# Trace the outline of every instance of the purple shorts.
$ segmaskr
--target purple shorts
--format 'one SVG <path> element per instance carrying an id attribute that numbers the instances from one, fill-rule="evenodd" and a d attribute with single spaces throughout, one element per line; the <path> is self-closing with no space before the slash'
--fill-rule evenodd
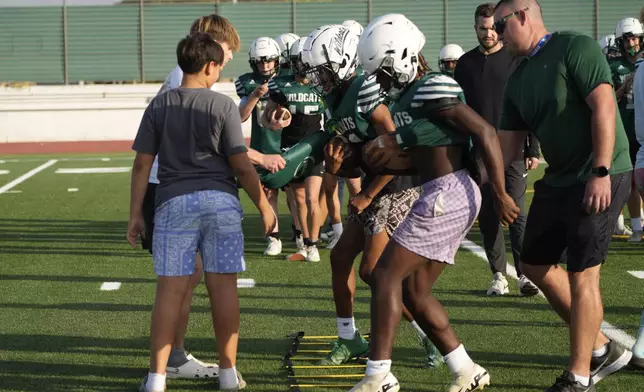
<path id="1" fill-rule="evenodd" d="M 481 194 L 478 186 L 470 176 L 467 170 L 461 170 L 425 183 L 421 187 L 421 193 L 405 220 L 398 227 L 394 233 L 392 239 L 401 246 L 425 258 L 454 265 L 454 257 L 462 241 L 472 226 L 479 212 L 481 201 Z"/>

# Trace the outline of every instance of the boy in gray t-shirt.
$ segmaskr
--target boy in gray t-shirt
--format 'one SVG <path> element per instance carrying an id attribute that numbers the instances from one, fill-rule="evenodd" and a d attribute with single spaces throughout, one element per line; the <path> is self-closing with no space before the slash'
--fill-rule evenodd
<path id="1" fill-rule="evenodd" d="M 152 317 L 150 371 L 141 384 L 140 392 L 164 392 L 166 367 L 183 299 L 189 288 L 189 277 L 194 272 L 197 249 L 202 256 L 207 286 L 210 296 L 219 354 L 220 390 L 237 390 L 246 386 L 236 369 L 236 356 L 239 325 L 239 309 L 236 284 L 237 273 L 245 270 L 242 224 L 243 211 L 237 194 L 237 181 L 242 186 L 260 211 L 266 234 L 270 233 L 277 220 L 263 192 L 255 169 L 248 158 L 237 107 L 231 98 L 209 90 L 218 78 L 223 64 L 223 49 L 207 33 L 189 35 L 179 43 L 177 50 L 178 63 L 184 73 L 182 86 L 155 97 L 145 111 L 133 147 L 137 152 L 132 173 L 130 215 L 127 236 L 131 245 L 136 246 L 136 238 L 144 232 L 142 205 L 154 156 L 158 154 L 160 184 L 157 191 L 153 241 L 153 256 L 158 282 Z"/>

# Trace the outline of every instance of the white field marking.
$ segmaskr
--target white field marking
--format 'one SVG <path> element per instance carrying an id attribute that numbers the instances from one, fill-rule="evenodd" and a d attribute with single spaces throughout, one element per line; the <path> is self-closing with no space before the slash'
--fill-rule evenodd
<path id="1" fill-rule="evenodd" d="M 8 170 L 0 170 L 0 175 L 5 175 L 10 173 L 10 171 Z"/>
<path id="2" fill-rule="evenodd" d="M 80 189 L 78 188 L 68 188 L 67 191 L 70 192 L 76 192 Z"/>
<path id="3" fill-rule="evenodd" d="M 635 345 L 635 338 L 605 321 L 602 321 L 601 330 L 608 338 L 617 342 L 627 349 L 629 349 Z M 465 239 L 461 244 L 461 248 L 471 252 L 487 263 L 489 262 L 483 248 L 477 244 L 470 240 Z M 507 268 L 508 275 L 517 281 L 518 278 L 515 267 L 509 264 L 508 263 Z M 545 298 L 541 290 L 538 295 Z"/>
<path id="4" fill-rule="evenodd" d="M 241 279 L 237 279 L 237 287 L 240 288 L 252 288 L 256 286 L 256 283 L 254 279 L 244 278 L 239 278 Z"/>
<path id="5" fill-rule="evenodd" d="M 4 193 L 9 194 L 18 194 L 23 192 L 20 190 L 10 190 Z"/>
<path id="6" fill-rule="evenodd" d="M 644 279 L 644 271 L 628 271 L 628 273 L 635 277 L 639 279 Z"/>
<path id="7" fill-rule="evenodd" d="M 91 157 L 85 158 L 56 158 L 56 160 L 63 162 L 86 161 L 103 161 L 118 160 L 122 160 L 133 161 L 135 157 L 115 157 L 111 158 Z M 10 159 L 0 160 L 0 164 L 5 163 L 10 163 L 33 162 L 41 162 L 45 159 L 29 158 L 23 159 Z"/>
<path id="8" fill-rule="evenodd" d="M 100 290 L 105 291 L 114 291 L 119 290 L 121 286 L 121 282 L 105 282 L 100 286 Z"/>
<path id="9" fill-rule="evenodd" d="M 17 185 L 23 182 L 41 171 L 55 164 L 58 161 L 55 159 L 53 159 L 33 169 L 19 177 L 6 184 L 0 188 L 0 194 L 4 193 L 8 191 Z"/>
<path id="10" fill-rule="evenodd" d="M 106 167 L 102 168 L 98 167 L 99 168 L 65 168 L 57 169 L 55 173 L 58 174 L 86 174 L 109 173 L 123 173 L 131 171 L 131 167 Z"/>

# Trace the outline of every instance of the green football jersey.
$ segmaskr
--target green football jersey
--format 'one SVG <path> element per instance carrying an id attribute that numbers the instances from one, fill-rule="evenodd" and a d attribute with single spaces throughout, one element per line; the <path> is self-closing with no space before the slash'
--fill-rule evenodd
<path id="1" fill-rule="evenodd" d="M 277 99 L 274 101 L 284 106 L 294 115 L 298 114 L 311 115 L 321 114 L 323 111 L 323 106 L 319 96 L 313 92 L 309 86 L 298 83 L 293 75 L 282 75 L 272 78 L 269 82 L 269 90 L 272 100 L 275 95 L 282 94 L 285 99 Z"/>
<path id="2" fill-rule="evenodd" d="M 380 94 L 380 87 L 374 77 L 367 78 L 364 74 L 354 77 L 346 91 L 336 91 L 326 95 L 324 98 L 326 105 L 326 116 L 325 129 L 329 132 L 344 135 L 351 143 L 358 143 L 374 139 L 377 136 L 375 131 L 368 121 L 371 114 L 376 107 L 384 101 Z"/>
<path id="3" fill-rule="evenodd" d="M 629 90 L 625 92 L 621 99 L 618 101 L 618 105 L 622 121 L 627 135 L 630 140 L 636 140 L 635 133 L 635 115 L 633 93 L 632 85 Z M 611 69 L 612 79 L 616 90 L 622 86 L 627 78 L 635 71 L 635 64 L 632 63 L 624 57 L 614 58 L 609 60 L 609 64 Z"/>
<path id="4" fill-rule="evenodd" d="M 252 113 L 252 122 L 250 147 L 264 154 L 279 154 L 281 151 L 280 147 L 281 139 L 281 131 L 272 131 L 259 125 L 259 121 L 268 101 L 268 93 L 260 99 Z M 262 80 L 254 73 L 252 72 L 241 75 L 235 82 L 235 85 L 237 94 L 241 99 L 248 98 L 255 89 L 262 84 Z"/>
<path id="5" fill-rule="evenodd" d="M 461 88 L 455 80 L 448 76 L 435 72 L 431 72 L 415 82 L 405 90 L 400 97 L 388 106 L 396 127 L 396 139 L 403 149 L 414 146 L 433 147 L 451 145 L 459 145 L 470 146 L 470 137 L 452 128 L 446 124 L 433 122 L 429 119 L 431 114 L 430 110 L 436 110 L 435 108 L 430 109 L 426 106 L 430 103 L 434 107 L 436 103 L 446 98 L 456 98 L 464 102 L 464 96 Z"/>

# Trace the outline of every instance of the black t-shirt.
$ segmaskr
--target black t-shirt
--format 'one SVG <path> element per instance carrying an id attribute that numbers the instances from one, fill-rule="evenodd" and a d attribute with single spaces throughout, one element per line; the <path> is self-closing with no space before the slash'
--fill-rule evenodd
<path id="1" fill-rule="evenodd" d="M 487 55 L 481 52 L 478 46 L 463 55 L 458 62 L 454 74 L 454 78 L 463 90 L 467 104 L 498 131 L 504 94 L 508 79 L 522 61 L 524 57 L 513 57 L 505 47 L 494 53 Z M 531 157 L 539 157 L 538 141 L 531 133 L 525 145 L 526 151 L 525 155 Z"/>

